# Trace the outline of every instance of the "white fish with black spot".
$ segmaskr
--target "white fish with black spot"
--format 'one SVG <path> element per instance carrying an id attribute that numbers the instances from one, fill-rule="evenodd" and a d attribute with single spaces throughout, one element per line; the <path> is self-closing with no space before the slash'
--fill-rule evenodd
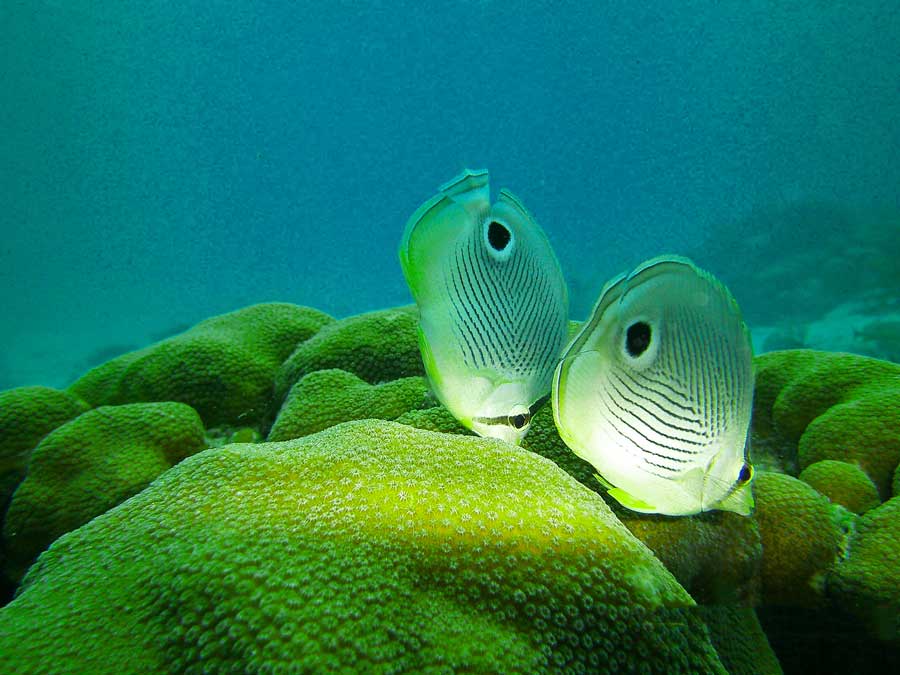
<path id="1" fill-rule="evenodd" d="M 439 193 L 420 207 L 407 222 L 399 252 L 402 270 L 419 309 L 419 342 L 425 368 L 436 396 L 463 425 L 479 434 L 517 443 L 526 435 L 532 416 L 549 395 L 553 371 L 566 340 L 568 304 L 566 287 L 558 262 L 544 232 L 515 196 L 504 188 L 491 206 L 488 171 L 466 171 L 441 187 Z"/>
<path id="2" fill-rule="evenodd" d="M 669 256 L 650 259 L 629 274 L 618 276 L 606 284 L 590 317 L 566 349 L 554 376 L 552 400 L 559 435 L 575 453 L 593 465 L 612 496 L 629 509 L 671 515 L 687 515 L 717 509 L 748 515 L 754 506 L 750 485 L 753 470 L 747 459 L 754 383 L 751 342 L 737 304 L 725 286 L 687 259 Z"/>

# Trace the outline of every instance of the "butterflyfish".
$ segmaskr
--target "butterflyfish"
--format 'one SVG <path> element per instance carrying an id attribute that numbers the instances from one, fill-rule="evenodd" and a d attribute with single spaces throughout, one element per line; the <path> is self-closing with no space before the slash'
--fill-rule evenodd
<path id="1" fill-rule="evenodd" d="M 518 199 L 504 188 L 495 203 L 490 203 L 489 173 L 485 170 L 467 170 L 443 186 L 408 219 L 399 252 L 402 270 L 419 310 L 419 344 L 427 376 L 438 400 L 466 427 L 480 435 L 519 443 L 527 432 L 534 412 L 548 400 L 553 372 L 567 337 L 568 296 L 560 265 L 544 232 Z"/>
<path id="2" fill-rule="evenodd" d="M 753 471 L 747 457 L 754 382 L 751 342 L 736 301 L 723 284 L 685 258 L 666 256 L 648 260 L 629 274 L 616 277 L 606 284 L 589 318 L 564 351 L 553 378 L 552 399 L 555 423 L 562 439 L 576 454 L 595 466 L 610 495 L 631 510 L 672 515 L 688 515 L 710 510 L 724 510 L 746 515 L 753 509 L 751 485 Z"/>

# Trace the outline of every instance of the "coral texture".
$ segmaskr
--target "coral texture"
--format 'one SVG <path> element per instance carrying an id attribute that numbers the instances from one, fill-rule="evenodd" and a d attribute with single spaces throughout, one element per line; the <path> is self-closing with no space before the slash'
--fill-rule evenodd
<path id="1" fill-rule="evenodd" d="M 426 432 L 390 422 L 366 421 L 343 424 L 315 435 L 282 443 L 228 446 L 189 457 L 135 497 L 54 543 L 29 573 L 17 598 L 0 612 L 0 671 L 23 673 L 102 672 L 468 672 L 725 673 L 689 596 L 642 544 L 619 523 L 602 500 L 546 460 L 499 441 Z M 103 639 L 85 645 L 90 634 Z"/>
<path id="2" fill-rule="evenodd" d="M 31 451 L 48 433 L 77 416 L 89 408 L 87 404 L 75 396 L 64 391 L 42 386 L 27 386 L 0 392 L 0 475 L 10 471 L 23 472 Z"/>
<path id="3" fill-rule="evenodd" d="M 203 426 L 196 412 L 184 404 L 167 402 L 104 406 L 88 411 L 49 434 L 32 453 L 27 475 L 14 494 L 3 524 L 3 538 L 8 555 L 7 572 L 11 578 L 19 578 L 42 550 L 62 534 L 76 528 L 108 510 L 144 488 L 163 472 L 184 458 L 205 448 Z"/>
<path id="4" fill-rule="evenodd" d="M 291 389 L 268 436 L 269 441 L 287 440 L 317 432 L 341 422 L 362 419 L 392 420 L 409 411 L 434 406 L 435 402 L 430 395 L 429 386 L 423 377 L 402 378 L 377 385 L 371 385 L 351 373 L 336 368 L 308 373 Z"/>
<path id="5" fill-rule="evenodd" d="M 881 503 L 877 489 L 868 476 L 857 465 L 835 460 L 823 460 L 809 465 L 800 473 L 799 478 L 836 503 L 857 514 L 865 512 Z"/>
<path id="6" fill-rule="evenodd" d="M 757 358 L 757 390 L 754 408 L 754 452 L 768 468 L 781 463 L 780 469 L 794 475 L 811 464 L 823 460 L 835 460 L 858 464 L 877 487 L 882 500 L 890 496 L 890 482 L 900 460 L 900 365 L 857 355 L 796 350 L 765 354 Z"/>
<path id="7" fill-rule="evenodd" d="M 825 497 L 803 482 L 783 474 L 762 471 L 757 473 L 754 486 L 757 505 L 756 512 L 762 543 L 762 597 L 765 604 L 807 607 L 822 607 L 826 605 L 824 580 L 838 560 L 847 528 L 852 524 L 845 518 L 853 515 L 834 505 Z"/>
<path id="8" fill-rule="evenodd" d="M 900 497 L 894 497 L 861 517 L 850 540 L 847 558 L 840 563 L 829 580 L 829 592 L 845 610 L 863 619 L 871 633 L 881 639 L 900 643 Z"/>
<path id="9" fill-rule="evenodd" d="M 418 316 L 415 305 L 376 311 L 343 319 L 328 326 L 311 339 L 299 345 L 279 370 L 275 381 L 276 405 L 280 404 L 294 385 L 304 376 L 312 371 L 336 368 L 347 371 L 373 385 L 404 377 L 424 376 L 424 368 L 418 346 Z"/>
<path id="10" fill-rule="evenodd" d="M 253 424 L 264 418 L 270 406 L 272 383 L 277 370 L 298 344 L 309 338 L 334 319 L 317 310 L 284 303 L 271 303 L 255 305 L 203 321 L 187 331 L 146 348 L 123 355 L 90 371 L 71 386 L 70 391 L 95 406 L 152 401 L 175 401 L 188 404 L 198 411 L 207 427 L 222 424 L 243 425 Z"/>

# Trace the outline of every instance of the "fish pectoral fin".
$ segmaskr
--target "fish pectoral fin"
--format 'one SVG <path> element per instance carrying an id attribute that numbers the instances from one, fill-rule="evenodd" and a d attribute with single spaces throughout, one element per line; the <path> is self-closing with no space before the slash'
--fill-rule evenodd
<path id="1" fill-rule="evenodd" d="M 749 516 L 752 512 L 755 505 L 755 501 L 752 494 L 751 482 L 734 490 L 721 501 L 716 504 L 714 508 L 725 511 L 730 511 L 740 515 Z"/>
<path id="2" fill-rule="evenodd" d="M 643 513 L 660 513 L 658 508 L 631 495 L 620 488 L 611 488 L 607 493 L 621 504 L 630 510 Z"/>

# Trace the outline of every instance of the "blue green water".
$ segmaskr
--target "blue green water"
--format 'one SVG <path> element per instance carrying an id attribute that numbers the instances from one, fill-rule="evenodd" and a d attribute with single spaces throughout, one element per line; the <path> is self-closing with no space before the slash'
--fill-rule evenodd
<path id="1" fill-rule="evenodd" d="M 690 254 L 732 287 L 760 344 L 780 325 L 783 341 L 893 355 L 890 347 L 855 337 L 854 326 L 898 312 L 896 256 L 900 248 L 900 14 L 896 2 L 652 2 L 648 3 L 502 2 L 155 3 L 32 1 L 0 6 L 0 210 L 4 235 L 0 249 L 0 388 L 37 383 L 65 385 L 94 363 L 218 313 L 267 299 L 309 304 L 339 316 L 410 301 L 395 255 L 406 217 L 442 183 L 466 167 L 490 167 L 495 188 L 507 186 L 519 195 L 547 231 L 570 285 L 573 316 L 584 317 L 607 278 L 652 255 L 667 252 Z M 819 320 L 840 305 L 848 318 Z M 862 296 L 865 310 L 845 304 Z"/>

